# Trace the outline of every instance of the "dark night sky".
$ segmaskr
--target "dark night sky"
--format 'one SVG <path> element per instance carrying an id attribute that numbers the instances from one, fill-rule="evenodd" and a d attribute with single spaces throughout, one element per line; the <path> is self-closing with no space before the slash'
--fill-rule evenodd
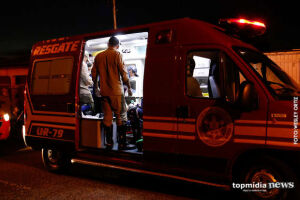
<path id="1" fill-rule="evenodd" d="M 268 29 L 265 35 L 260 39 L 262 44 L 258 47 L 265 51 L 295 49 L 300 49 L 300 35 L 299 8 L 297 1 L 245 0 L 234 1 L 218 0 L 169 0 L 151 1 L 117 0 L 117 17 L 118 27 L 124 27 L 164 20 L 179 18 L 184 17 L 189 17 L 206 21 L 216 24 L 219 18 L 237 17 L 241 16 L 253 19 L 262 19 L 266 24 Z M 0 56 L 17 52 L 29 52 L 33 44 L 38 41 L 47 39 L 73 35 L 110 29 L 113 27 L 112 8 L 112 0 L 85 0 L 80 1 L 48 0 L 43 1 L 39 0 L 35 1 L 15 1 L 7 0 L 6 4 L 1 3 L 0 12 L 1 27 L 0 30 Z"/>

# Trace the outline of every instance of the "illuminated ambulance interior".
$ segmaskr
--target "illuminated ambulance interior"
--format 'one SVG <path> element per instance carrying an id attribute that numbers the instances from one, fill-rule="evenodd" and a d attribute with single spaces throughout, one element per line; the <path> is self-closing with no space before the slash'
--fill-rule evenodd
<path id="1" fill-rule="evenodd" d="M 202 92 L 202 96 L 205 97 L 209 97 L 208 86 L 210 66 L 211 64 L 211 59 L 198 55 L 193 55 L 192 57 L 195 63 L 195 67 L 192 75 L 198 82 L 200 86 L 200 88 Z"/>
<path id="2" fill-rule="evenodd" d="M 127 125 L 127 141 L 130 143 L 135 144 L 137 139 L 141 140 L 141 136 L 137 136 L 136 137 L 137 131 L 139 135 L 141 135 L 142 127 L 142 116 L 143 110 L 142 106 L 143 94 L 143 85 L 146 51 L 148 36 L 148 32 L 138 32 L 140 33 L 122 34 L 114 35 L 119 39 L 120 43 L 118 51 L 121 52 L 132 90 L 132 97 L 128 96 L 126 85 L 124 91 L 127 108 L 127 116 L 128 120 Z M 93 97 L 94 105 L 84 104 L 81 103 L 81 134 L 81 145 L 83 146 L 101 148 L 105 148 L 105 138 L 103 134 L 103 128 L 101 132 L 101 125 L 100 125 L 104 115 L 101 106 L 101 97 L 98 97 L 93 90 L 93 86 L 88 86 Z M 85 50 L 85 54 L 89 56 L 87 63 L 90 74 L 91 67 L 97 54 L 107 49 L 107 44 L 110 37 L 106 37 L 93 39 L 86 41 Z M 114 145 L 113 150 L 117 150 L 116 127 L 115 123 L 113 123 Z M 141 152 L 136 148 L 130 152 Z M 85 134 L 90 133 L 91 137 L 87 137 Z"/>

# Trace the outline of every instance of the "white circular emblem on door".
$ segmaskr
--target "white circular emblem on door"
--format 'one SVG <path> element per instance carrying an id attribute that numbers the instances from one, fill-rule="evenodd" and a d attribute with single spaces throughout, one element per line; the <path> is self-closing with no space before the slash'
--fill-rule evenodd
<path id="1" fill-rule="evenodd" d="M 222 146 L 228 142 L 231 138 L 233 134 L 233 125 L 231 117 L 228 112 L 223 109 L 219 107 L 209 107 L 205 109 L 199 114 L 196 124 L 197 132 L 198 136 L 203 143 L 209 146 L 214 147 L 218 147 Z"/>

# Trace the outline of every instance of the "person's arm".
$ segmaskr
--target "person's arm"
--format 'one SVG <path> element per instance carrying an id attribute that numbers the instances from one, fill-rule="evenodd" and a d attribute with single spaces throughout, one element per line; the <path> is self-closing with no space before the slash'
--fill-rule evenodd
<path id="1" fill-rule="evenodd" d="M 96 56 L 91 73 L 92 75 L 92 79 L 94 83 L 94 87 L 93 87 L 95 95 L 98 97 L 100 97 L 100 90 L 97 77 L 98 77 L 99 73 L 98 70 L 97 66 L 98 68 L 98 63 L 97 65 L 98 61 L 96 60 L 98 60 Z"/>
<path id="2" fill-rule="evenodd" d="M 98 67 L 97 63 L 97 59 L 95 58 L 92 70 L 91 71 L 92 79 L 94 83 L 94 86 L 97 85 L 97 77 L 98 73 L 97 68 Z"/>
<path id="3" fill-rule="evenodd" d="M 132 93 L 129 80 L 127 71 L 126 71 L 124 63 L 122 57 L 120 53 L 118 53 L 117 58 L 117 62 L 118 62 L 117 64 L 119 72 L 121 76 L 123 82 L 128 88 L 128 95 L 131 96 L 132 96 Z"/>
<path id="4" fill-rule="evenodd" d="M 81 73 L 81 77 L 85 85 L 90 86 L 94 85 L 93 84 L 93 83 L 92 79 L 89 75 L 88 69 L 86 64 L 83 64 L 82 67 Z"/>

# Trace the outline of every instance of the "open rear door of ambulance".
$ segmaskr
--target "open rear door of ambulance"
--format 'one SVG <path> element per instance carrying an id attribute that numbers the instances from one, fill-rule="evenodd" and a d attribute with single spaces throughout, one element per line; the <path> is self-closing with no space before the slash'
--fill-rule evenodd
<path id="1" fill-rule="evenodd" d="M 77 81 L 80 57 L 80 53 L 82 49 L 83 43 L 79 38 L 61 38 L 61 39 L 46 41 L 38 43 L 32 48 L 31 62 L 25 94 L 25 136 L 27 145 L 37 148 L 54 148 L 63 151 L 70 151 L 74 150 L 75 144 L 76 118 L 76 107 Z"/>

